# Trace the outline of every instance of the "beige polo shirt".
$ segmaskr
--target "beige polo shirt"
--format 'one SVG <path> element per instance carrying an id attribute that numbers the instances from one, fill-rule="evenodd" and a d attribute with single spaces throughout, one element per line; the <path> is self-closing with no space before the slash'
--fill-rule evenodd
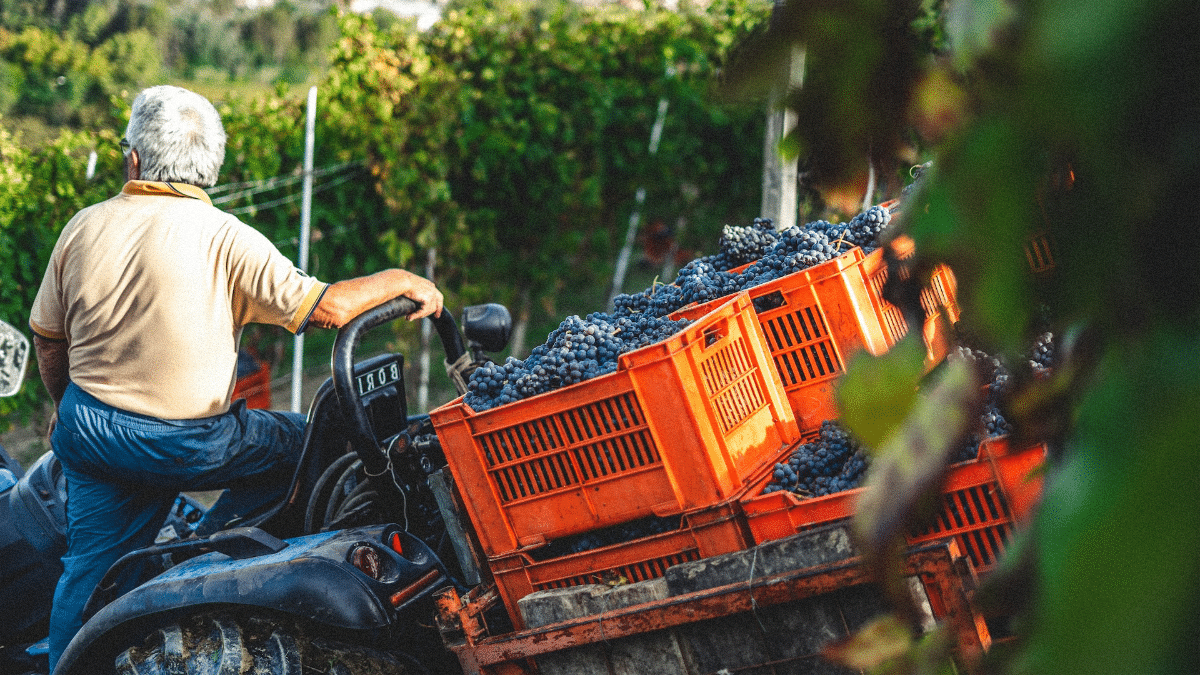
<path id="1" fill-rule="evenodd" d="M 213 206 L 201 188 L 177 183 L 130 181 L 117 196 L 82 210 L 65 226 L 56 244 L 31 311 L 30 329 L 46 338 L 67 340 L 70 379 L 85 391 L 115 408 L 167 419 L 193 419 L 227 411 L 236 377 L 237 347 L 243 327 L 249 323 L 275 324 L 295 333 L 302 330 L 327 285 L 300 272 L 264 235 Z"/>

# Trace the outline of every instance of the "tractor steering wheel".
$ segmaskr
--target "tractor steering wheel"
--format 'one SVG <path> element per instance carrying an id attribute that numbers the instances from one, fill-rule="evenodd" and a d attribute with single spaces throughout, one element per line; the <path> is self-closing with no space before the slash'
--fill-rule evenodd
<path id="1" fill-rule="evenodd" d="M 332 379 L 340 410 L 347 425 L 351 444 L 368 474 L 377 475 L 388 469 L 388 459 L 376 436 L 354 381 L 355 353 L 363 334 L 376 327 L 412 313 L 419 307 L 418 303 L 404 296 L 399 296 L 364 312 L 347 323 L 339 330 L 332 353 Z M 439 335 L 448 361 L 452 362 L 458 359 L 466 350 L 455 320 L 448 310 L 444 309 L 438 317 L 429 317 Z"/>

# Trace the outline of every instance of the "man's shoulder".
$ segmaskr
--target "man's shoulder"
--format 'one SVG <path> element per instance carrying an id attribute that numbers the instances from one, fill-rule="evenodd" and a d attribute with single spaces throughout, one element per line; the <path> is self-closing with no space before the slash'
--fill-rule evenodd
<path id="1" fill-rule="evenodd" d="M 151 199 L 155 205 L 152 210 L 154 219 L 163 223 L 168 223 L 178 219 L 184 219 L 195 227 L 216 231 L 235 230 L 239 231 L 243 228 L 253 229 L 231 214 L 207 202 L 199 199 L 180 197 L 142 196 L 134 196 L 133 199 Z"/>
<path id="2" fill-rule="evenodd" d="M 119 193 L 106 199 L 93 203 L 82 208 L 78 211 L 72 219 L 72 221 L 82 220 L 93 214 L 112 208 L 118 204 L 123 196 Z"/>
<path id="3" fill-rule="evenodd" d="M 97 219 L 94 217 L 102 214 L 108 209 L 112 207 L 112 203 L 119 195 L 84 207 L 75 213 L 67 222 L 63 227 L 60 233 L 60 239 L 68 236 L 82 225 Z"/>

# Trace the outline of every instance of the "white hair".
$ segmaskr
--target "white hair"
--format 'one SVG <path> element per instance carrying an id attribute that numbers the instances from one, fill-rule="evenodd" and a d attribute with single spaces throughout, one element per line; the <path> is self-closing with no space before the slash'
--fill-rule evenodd
<path id="1" fill-rule="evenodd" d="M 140 162 L 140 177 L 145 180 L 187 183 L 205 188 L 215 185 L 224 159 L 226 136 L 220 117 L 212 103 L 199 94 L 176 86 L 162 85 L 144 89 L 134 100 L 125 136 L 132 148 L 137 150 Z"/>

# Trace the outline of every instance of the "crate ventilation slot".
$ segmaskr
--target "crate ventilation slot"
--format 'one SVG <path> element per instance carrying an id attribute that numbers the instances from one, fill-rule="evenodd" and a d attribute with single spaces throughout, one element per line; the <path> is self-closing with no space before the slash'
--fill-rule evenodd
<path id="1" fill-rule="evenodd" d="M 899 308 L 894 305 L 883 300 L 883 289 L 888 277 L 888 268 L 884 266 L 870 278 L 869 282 L 874 296 L 879 299 L 882 310 L 887 343 L 889 347 L 893 346 L 908 333 L 908 326 Z M 923 292 L 922 301 L 926 300 Z"/>
<path id="2" fill-rule="evenodd" d="M 730 341 L 728 345 L 701 362 L 701 378 L 704 384 L 706 397 L 713 403 L 722 433 L 726 434 L 740 423 L 748 419 L 768 404 L 757 376 L 757 368 L 744 340 L 739 338 Z"/>
<path id="3" fill-rule="evenodd" d="M 491 478 L 503 503 L 566 489 L 595 480 L 617 475 L 661 462 L 639 403 L 632 394 L 622 394 L 573 409 L 513 426 L 478 437 L 485 452 Z"/>
<path id="4" fill-rule="evenodd" d="M 953 535 L 976 568 L 982 570 L 990 569 L 998 560 L 1008 542 L 1012 527 L 1012 516 L 1007 504 L 994 482 L 942 494 L 940 508 L 935 522 L 923 528 L 910 532 L 910 542 L 917 543 Z"/>
<path id="5" fill-rule="evenodd" d="M 558 589 L 587 584 L 601 583 L 605 580 L 619 576 L 632 583 L 654 579 L 664 576 L 667 569 L 672 566 L 701 559 L 699 553 L 694 547 L 676 553 L 658 558 L 626 564 L 603 570 L 597 569 L 586 573 L 558 579 L 549 580 L 534 584 L 534 590 Z"/>
<path id="6" fill-rule="evenodd" d="M 785 388 L 812 381 L 834 377 L 844 372 L 844 367 L 836 351 L 824 316 L 819 307 L 813 305 L 767 319 L 762 322 L 762 327 L 777 369 Z"/>

